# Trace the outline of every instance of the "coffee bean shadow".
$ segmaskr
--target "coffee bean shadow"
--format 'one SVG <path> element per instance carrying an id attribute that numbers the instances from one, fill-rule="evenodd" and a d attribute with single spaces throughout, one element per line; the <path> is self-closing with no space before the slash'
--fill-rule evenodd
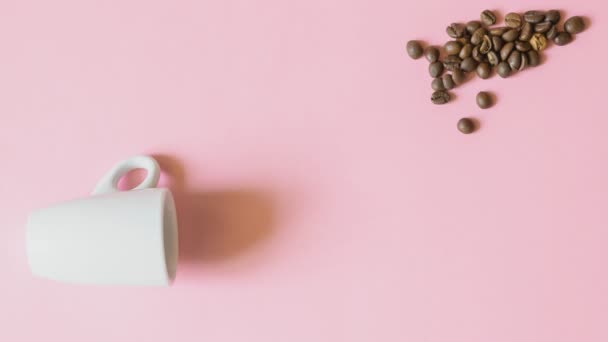
<path id="1" fill-rule="evenodd" d="M 547 61 L 547 53 L 541 52 L 538 53 L 539 58 L 539 62 L 537 66 L 533 67 L 535 68 L 542 67 Z M 551 45 L 556 45 L 552 43 L 551 43 Z"/>
<path id="2" fill-rule="evenodd" d="M 496 106 L 498 101 L 499 101 L 498 98 L 494 92 L 488 92 L 488 93 L 490 96 L 492 103 L 491 101 L 491 106 L 488 108 L 492 108 Z"/>
<path id="3" fill-rule="evenodd" d="M 501 10 L 495 9 L 490 10 L 495 14 L 496 18 L 496 23 L 491 27 L 498 26 L 504 26 L 501 24 L 504 24 L 504 16 Z"/>
<path id="4" fill-rule="evenodd" d="M 273 202 L 271 196 L 262 191 L 249 189 L 237 189 L 212 192 L 191 192 L 175 194 L 180 227 L 180 261 L 194 264 L 210 262 L 218 262 L 234 258 L 243 254 L 252 249 L 272 234 L 274 229 L 274 223 Z"/>
<path id="5" fill-rule="evenodd" d="M 481 79 L 477 74 L 475 69 L 474 71 L 466 73 L 465 74 L 465 80 L 464 82 L 465 84 L 470 82 L 476 79 L 482 80 Z"/>
<path id="6" fill-rule="evenodd" d="M 449 91 L 450 99 L 449 103 L 450 102 L 454 102 L 457 101 L 458 97 L 457 93 L 452 90 L 453 91 Z"/>
<path id="7" fill-rule="evenodd" d="M 181 163 L 175 158 L 165 155 L 153 155 L 161 167 L 161 178 L 159 186 L 170 188 L 174 196 L 178 219 L 179 231 L 179 265 L 196 265 L 225 262 L 242 256 L 253 250 L 275 233 L 275 220 L 276 216 L 274 198 L 271 193 L 262 189 L 244 187 L 207 191 L 189 188 L 185 171 Z M 132 187 L 144 178 L 136 173 L 125 175 L 124 182 L 127 187 Z"/>
<path id="8" fill-rule="evenodd" d="M 562 9 L 559 9 L 560 16 L 560 20 L 558 24 L 558 27 L 559 31 L 564 31 L 563 26 L 564 22 L 568 19 L 571 14 L 567 11 Z"/>
<path id="9" fill-rule="evenodd" d="M 481 127 L 481 122 L 478 118 L 472 117 L 470 118 L 474 125 L 474 131 L 476 131 L 480 129 Z"/>
<path id="10" fill-rule="evenodd" d="M 590 17 L 586 16 L 581 16 L 585 25 L 585 30 L 589 29 L 592 25 L 592 21 Z M 583 32 L 580 33 L 584 33 L 584 30 Z"/>

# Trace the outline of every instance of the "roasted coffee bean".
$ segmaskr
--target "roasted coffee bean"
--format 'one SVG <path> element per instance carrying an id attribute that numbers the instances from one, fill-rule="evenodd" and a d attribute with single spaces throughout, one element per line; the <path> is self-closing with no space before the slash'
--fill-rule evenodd
<path id="1" fill-rule="evenodd" d="M 502 39 L 506 42 L 512 42 L 516 40 L 519 36 L 520 35 L 520 31 L 516 29 L 511 29 L 507 31 L 502 35 Z"/>
<path id="2" fill-rule="evenodd" d="M 500 51 L 500 54 L 501 60 L 505 61 L 514 49 L 515 45 L 513 42 L 508 42 L 510 43 L 506 43 Z"/>
<path id="3" fill-rule="evenodd" d="M 476 128 L 476 126 L 475 121 L 469 118 L 461 118 L 457 123 L 457 128 L 461 133 L 466 134 L 470 134 L 474 132 Z"/>
<path id="4" fill-rule="evenodd" d="M 484 25 L 489 26 L 494 25 L 496 22 L 496 16 L 492 11 L 488 10 L 484 10 L 481 14 L 480 17 L 481 21 Z"/>
<path id="5" fill-rule="evenodd" d="M 452 38 L 462 38 L 466 31 L 466 27 L 464 24 L 458 23 L 453 23 L 446 27 L 446 33 Z"/>
<path id="6" fill-rule="evenodd" d="M 450 55 L 445 58 L 443 62 L 443 67 L 449 71 L 460 70 L 460 64 L 462 60 L 457 56 L 455 55 Z"/>
<path id="7" fill-rule="evenodd" d="M 497 73 L 503 78 L 507 78 L 511 73 L 511 69 L 509 65 L 506 61 L 503 61 L 499 63 L 497 67 Z"/>
<path id="8" fill-rule="evenodd" d="M 533 23 L 538 23 L 544 20 L 545 16 L 544 12 L 540 11 L 526 11 L 524 15 L 524 19 L 526 22 Z"/>
<path id="9" fill-rule="evenodd" d="M 526 53 L 521 53 L 521 63 L 519 69 L 520 71 L 525 69 L 527 67 L 528 63 L 528 58 Z"/>
<path id="10" fill-rule="evenodd" d="M 550 10 L 545 13 L 545 18 L 544 20 L 553 23 L 551 24 L 556 24 L 560 21 L 561 17 L 561 15 L 559 11 L 557 10 Z"/>
<path id="11" fill-rule="evenodd" d="M 460 51 L 459 56 L 462 59 L 466 58 L 471 56 L 473 48 L 473 45 L 469 43 L 469 44 L 464 45 Z"/>
<path id="12" fill-rule="evenodd" d="M 486 109 L 492 106 L 493 104 L 493 100 L 491 95 L 487 92 L 481 91 L 476 96 L 476 102 L 478 106 L 482 109 Z"/>
<path id="13" fill-rule="evenodd" d="M 454 70 L 452 73 L 452 78 L 456 86 L 463 84 L 466 80 L 466 76 L 465 73 L 460 70 Z"/>
<path id="14" fill-rule="evenodd" d="M 536 32 L 545 33 L 550 30 L 553 25 L 552 23 L 548 21 L 545 21 L 534 25 L 534 31 Z"/>
<path id="15" fill-rule="evenodd" d="M 479 46 L 475 46 L 472 51 L 471 57 L 477 61 L 480 62 L 482 61 L 484 56 L 483 55 L 480 51 L 480 47 Z"/>
<path id="16" fill-rule="evenodd" d="M 564 24 L 564 28 L 568 33 L 573 34 L 577 34 L 585 30 L 585 24 L 583 18 L 579 16 L 573 16 L 566 20 Z"/>
<path id="17" fill-rule="evenodd" d="M 447 41 L 449 42 L 445 43 L 444 48 L 447 54 L 450 55 L 458 55 L 462 47 L 460 43 L 456 41 Z"/>
<path id="18" fill-rule="evenodd" d="M 446 90 L 445 89 L 442 77 L 436 77 L 438 78 L 434 78 L 431 83 L 431 88 L 436 91 L 442 90 Z"/>
<path id="19" fill-rule="evenodd" d="M 443 73 L 444 65 L 439 61 L 435 61 L 437 62 L 430 63 L 428 68 L 430 76 L 434 78 L 438 77 Z"/>
<path id="20" fill-rule="evenodd" d="M 457 38 L 456 41 L 460 43 L 462 45 L 469 44 L 470 42 L 470 36 L 467 35 L 467 36 L 461 38 Z"/>
<path id="21" fill-rule="evenodd" d="M 435 47 L 434 46 L 430 46 L 426 48 L 425 47 L 424 54 L 425 58 L 430 62 L 436 62 L 439 58 L 440 54 L 439 50 Z"/>
<path id="22" fill-rule="evenodd" d="M 497 52 L 493 51 L 491 51 L 486 55 L 490 65 L 495 66 L 500 62 L 500 58 Z"/>
<path id="23" fill-rule="evenodd" d="M 476 69 L 476 72 L 479 77 L 483 79 L 487 79 L 491 76 L 492 70 L 492 69 L 488 63 L 482 62 L 481 64 L 480 62 Z"/>
<path id="24" fill-rule="evenodd" d="M 420 58 L 423 54 L 423 50 L 421 45 L 418 41 L 412 40 L 407 43 L 406 48 L 408 54 L 411 58 L 416 59 Z"/>
<path id="25" fill-rule="evenodd" d="M 540 63 L 540 56 L 537 51 L 533 50 L 531 50 L 527 52 L 528 60 L 528 65 L 533 67 L 539 65 Z"/>
<path id="26" fill-rule="evenodd" d="M 487 32 L 485 28 L 482 27 L 478 29 L 472 34 L 470 42 L 474 45 L 479 45 L 483 41 L 483 37 L 485 36 Z"/>
<path id="27" fill-rule="evenodd" d="M 456 85 L 451 74 L 447 74 L 447 73 L 442 76 L 442 80 L 443 86 L 446 90 L 450 90 L 454 88 Z"/>
<path id="28" fill-rule="evenodd" d="M 483 38 L 483 40 L 479 48 L 480 53 L 485 54 L 486 54 L 491 50 L 492 46 L 492 42 L 489 36 L 487 35 L 486 34 Z"/>
<path id="29" fill-rule="evenodd" d="M 473 20 L 475 21 L 469 21 L 466 25 L 466 29 L 469 34 L 473 34 L 476 30 L 482 26 L 481 22 L 479 21 Z"/>
<path id="30" fill-rule="evenodd" d="M 525 22 L 522 26 L 521 32 L 520 33 L 519 40 L 524 41 L 528 41 L 532 37 L 533 31 L 533 27 L 531 23 L 527 22 Z"/>
<path id="31" fill-rule="evenodd" d="M 513 28 L 520 28 L 522 24 L 522 20 L 521 15 L 517 13 L 511 12 L 512 13 L 508 13 L 505 17 L 505 22 L 508 27 Z"/>
<path id="32" fill-rule="evenodd" d="M 521 52 L 514 50 L 510 55 L 507 61 L 512 70 L 518 70 L 521 64 Z"/>
<path id="33" fill-rule="evenodd" d="M 474 71 L 477 66 L 478 62 L 474 59 L 471 57 L 466 57 L 460 64 L 460 69 L 466 72 L 469 72 Z"/>
<path id="34" fill-rule="evenodd" d="M 553 41 L 556 45 L 561 46 L 565 45 L 571 42 L 572 40 L 572 36 L 570 33 L 566 32 L 561 32 L 556 35 L 556 36 L 553 40 Z"/>
<path id="35" fill-rule="evenodd" d="M 490 28 L 489 31 L 490 35 L 495 36 L 502 36 L 505 32 L 509 30 L 509 28 L 507 27 L 493 27 L 495 28 Z"/>
<path id="36" fill-rule="evenodd" d="M 450 101 L 450 96 L 448 92 L 444 90 L 440 90 L 432 93 L 431 98 L 432 103 L 437 104 L 444 104 Z"/>
<path id="37" fill-rule="evenodd" d="M 530 40 L 530 43 L 533 49 L 537 51 L 541 51 L 545 49 L 547 45 L 547 40 L 545 36 L 541 33 L 535 33 Z"/>
<path id="38" fill-rule="evenodd" d="M 526 52 L 530 50 L 531 48 L 531 46 L 529 42 L 525 41 L 516 41 L 515 44 L 516 51 L 517 50 L 521 52 Z"/>
<path id="39" fill-rule="evenodd" d="M 558 34 L 557 25 L 553 25 L 545 34 L 546 38 L 549 40 L 553 40 L 557 35 Z"/>
<path id="40" fill-rule="evenodd" d="M 498 53 L 503 46 L 504 44 L 504 42 L 501 37 L 497 36 L 492 36 L 491 41 L 492 39 L 492 44 L 493 50 Z"/>

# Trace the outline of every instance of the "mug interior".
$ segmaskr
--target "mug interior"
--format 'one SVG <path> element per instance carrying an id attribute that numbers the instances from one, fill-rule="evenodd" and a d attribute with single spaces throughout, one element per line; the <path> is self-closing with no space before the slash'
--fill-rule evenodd
<path id="1" fill-rule="evenodd" d="M 164 252 L 167 274 L 171 282 L 175 279 L 178 260 L 178 227 L 176 211 L 173 197 L 171 192 L 167 191 L 164 198 L 163 213 L 163 230 Z"/>

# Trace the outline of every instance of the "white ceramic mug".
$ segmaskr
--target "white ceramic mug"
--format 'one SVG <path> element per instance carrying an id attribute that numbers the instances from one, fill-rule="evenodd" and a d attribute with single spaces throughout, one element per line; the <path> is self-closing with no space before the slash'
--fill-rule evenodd
<path id="1" fill-rule="evenodd" d="M 156 188 L 160 175 L 159 165 L 153 158 L 146 156 L 137 156 L 119 163 L 102 178 L 90 197 L 63 203 L 35 211 L 29 216 L 27 226 L 27 255 L 32 274 L 64 282 L 109 285 L 154 285 L 167 286 L 171 284 L 175 276 L 177 266 L 178 248 L 177 218 L 173 197 L 168 189 Z M 117 187 L 119 179 L 132 169 L 147 169 L 147 177 L 136 187 L 127 191 L 120 191 Z"/>

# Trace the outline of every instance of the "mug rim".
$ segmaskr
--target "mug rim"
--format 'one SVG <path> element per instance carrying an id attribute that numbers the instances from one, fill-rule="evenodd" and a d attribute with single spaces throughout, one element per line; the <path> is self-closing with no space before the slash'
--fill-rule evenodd
<path id="1" fill-rule="evenodd" d="M 160 222 L 162 222 L 162 248 L 166 279 L 168 280 L 168 284 L 172 284 L 175 279 L 177 271 L 179 254 L 178 229 L 177 213 L 174 198 L 170 190 L 166 188 L 154 188 L 162 191 L 162 197 L 161 204 L 163 210 L 159 210 L 160 216 Z M 141 189 L 144 191 L 149 189 Z"/>

